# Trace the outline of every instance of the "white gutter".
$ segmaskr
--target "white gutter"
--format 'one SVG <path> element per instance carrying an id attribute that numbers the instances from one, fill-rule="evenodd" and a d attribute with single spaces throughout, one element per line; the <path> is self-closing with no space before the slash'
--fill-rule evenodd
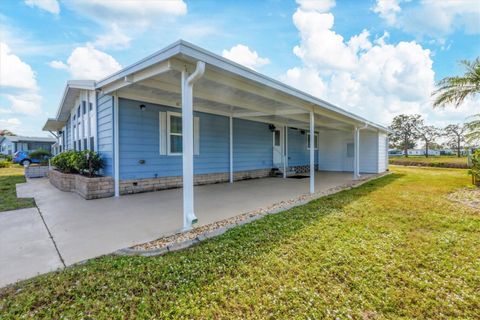
<path id="1" fill-rule="evenodd" d="M 183 163 L 183 230 L 188 230 L 192 228 L 192 224 L 198 221 L 194 211 L 194 172 L 193 163 L 194 159 L 193 155 L 194 151 L 193 144 L 193 86 L 203 75 L 205 71 L 205 63 L 198 60 L 195 72 L 187 77 L 187 70 L 182 71 L 182 131 L 183 137 L 182 141 L 183 153 L 182 157 Z"/>

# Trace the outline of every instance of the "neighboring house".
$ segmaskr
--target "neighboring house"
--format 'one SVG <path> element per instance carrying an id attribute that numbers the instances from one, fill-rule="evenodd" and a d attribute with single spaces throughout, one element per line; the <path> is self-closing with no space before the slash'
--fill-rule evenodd
<path id="1" fill-rule="evenodd" d="M 186 226 L 193 216 L 193 185 L 222 182 L 269 176 L 273 170 L 283 176 L 292 173 L 310 173 L 310 192 L 314 191 L 313 175 L 315 169 L 330 171 L 350 171 L 356 179 L 360 172 L 379 173 L 388 170 L 388 129 L 287 85 L 184 41 L 179 41 L 164 49 L 100 81 L 75 80 L 67 83 L 56 117 L 47 121 L 43 130 L 59 132 L 58 150 L 94 150 L 100 153 L 106 163 L 102 175 L 113 176 L 115 196 L 132 192 L 152 190 L 154 184 L 163 188 L 183 186 L 183 206 Z"/>
<path id="2" fill-rule="evenodd" d="M 52 150 L 52 146 L 56 141 L 56 139 L 47 137 L 36 137 L 14 136 L 0 136 L 0 153 L 4 155 L 12 155 L 18 151 L 25 151 L 30 152 L 35 150 L 42 149 L 51 152 Z"/>
<path id="3" fill-rule="evenodd" d="M 424 149 L 408 149 L 408 155 L 413 156 L 425 156 L 426 154 L 426 150 Z M 428 155 L 431 156 L 437 156 L 441 155 L 441 151 L 439 150 L 429 149 L 428 151 Z"/>

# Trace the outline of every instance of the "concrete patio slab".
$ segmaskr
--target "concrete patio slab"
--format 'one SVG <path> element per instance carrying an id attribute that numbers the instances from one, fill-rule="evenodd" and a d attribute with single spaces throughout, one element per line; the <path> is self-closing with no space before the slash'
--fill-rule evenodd
<path id="1" fill-rule="evenodd" d="M 34 197 L 54 238 L 62 257 L 67 265 L 116 251 L 123 248 L 150 241 L 179 231 L 182 225 L 182 189 L 176 189 L 95 200 L 86 200 L 73 193 L 59 191 L 49 183 L 47 179 L 35 179 L 16 187 L 20 196 Z M 266 207 L 284 200 L 295 198 L 308 192 L 308 179 L 263 178 L 236 182 L 232 184 L 225 183 L 195 187 L 195 211 L 200 225 L 232 217 L 239 214 Z M 352 173 L 328 172 L 316 172 L 316 191 L 323 191 L 350 182 L 352 177 Z"/>
<path id="2" fill-rule="evenodd" d="M 24 209 L 0 212 L 0 287 L 10 284 L 19 280 L 30 278 L 38 274 L 49 272 L 64 267 L 45 226 L 36 207 Z"/>

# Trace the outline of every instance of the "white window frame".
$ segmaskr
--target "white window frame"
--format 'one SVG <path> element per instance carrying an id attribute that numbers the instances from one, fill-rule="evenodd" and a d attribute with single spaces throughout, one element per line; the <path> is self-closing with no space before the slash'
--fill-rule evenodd
<path id="1" fill-rule="evenodd" d="M 174 156 L 178 156 L 182 155 L 182 152 L 171 152 L 171 136 L 178 136 L 182 137 L 182 142 L 183 140 L 183 126 L 182 128 L 182 132 L 181 134 L 175 133 L 171 133 L 171 118 L 172 116 L 181 118 L 182 120 L 182 114 L 177 112 L 173 112 L 167 111 L 167 155 Z"/>
<path id="2" fill-rule="evenodd" d="M 319 142 L 319 135 L 320 134 L 316 133 L 314 135 L 314 150 L 318 150 Z M 310 133 L 307 133 L 307 150 L 310 150 L 310 146 L 309 139 Z M 315 138 L 316 137 L 317 142 L 315 145 Z"/>

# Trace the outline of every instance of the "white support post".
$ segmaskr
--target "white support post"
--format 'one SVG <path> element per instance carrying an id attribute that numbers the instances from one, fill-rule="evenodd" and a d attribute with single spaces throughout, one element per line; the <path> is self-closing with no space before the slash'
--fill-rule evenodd
<path id="1" fill-rule="evenodd" d="M 355 180 L 359 179 L 359 133 L 360 131 L 358 127 L 355 127 L 354 130 L 354 162 L 353 167 L 354 165 L 353 175 L 353 179 Z"/>
<path id="2" fill-rule="evenodd" d="M 114 98 L 113 118 L 114 124 L 114 180 L 114 197 L 120 197 L 119 168 L 119 100 L 117 95 L 115 93 Z"/>
<path id="3" fill-rule="evenodd" d="M 232 183 L 234 182 L 233 169 L 233 118 L 231 115 L 229 118 L 229 182 Z"/>
<path id="4" fill-rule="evenodd" d="M 202 78 L 205 68 L 205 63 L 198 61 L 196 70 L 189 76 L 186 70 L 182 71 L 181 85 L 182 87 L 182 141 L 183 179 L 183 230 L 188 230 L 192 228 L 192 224 L 198 221 L 194 212 L 194 180 L 193 155 L 194 151 L 193 142 L 193 85 L 201 76 Z"/>
<path id="5" fill-rule="evenodd" d="M 310 194 L 313 194 L 315 191 L 315 179 L 314 160 L 314 154 L 315 150 L 314 141 L 314 113 L 312 110 L 310 113 Z"/>
<path id="6" fill-rule="evenodd" d="M 283 178 L 287 178 L 287 163 L 286 165 L 287 159 L 286 149 L 287 131 L 287 126 L 285 125 L 283 129 L 284 135 L 283 133 L 282 149 L 283 167 Z"/>

